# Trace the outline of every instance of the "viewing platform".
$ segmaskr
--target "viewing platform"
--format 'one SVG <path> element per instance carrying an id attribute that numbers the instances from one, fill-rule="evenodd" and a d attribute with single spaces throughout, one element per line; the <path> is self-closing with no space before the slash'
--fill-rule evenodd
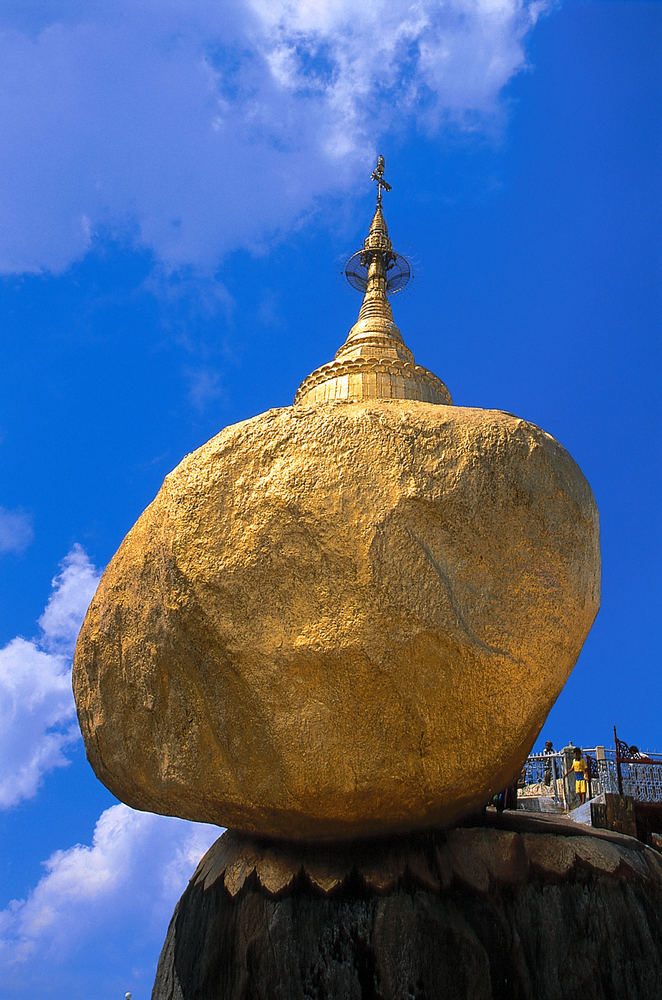
<path id="1" fill-rule="evenodd" d="M 587 765 L 587 786 L 586 801 L 582 804 L 576 792 L 571 768 L 576 747 L 570 744 L 559 751 L 554 750 L 528 755 L 517 784 L 517 809 L 538 813 L 565 814 L 574 821 L 598 828 L 609 829 L 635 836 L 657 849 L 662 849 L 662 752 L 642 750 L 619 739 L 615 734 L 614 747 L 600 746 L 582 748 L 582 756 Z"/>

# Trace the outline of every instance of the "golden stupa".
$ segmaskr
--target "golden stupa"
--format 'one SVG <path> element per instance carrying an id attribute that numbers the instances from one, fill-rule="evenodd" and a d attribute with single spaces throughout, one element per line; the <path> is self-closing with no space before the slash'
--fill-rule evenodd
<path id="1" fill-rule="evenodd" d="M 181 462 L 128 534 L 103 576 L 79 636 L 74 664 L 74 690 L 88 757 L 101 781 L 131 806 L 276 837 L 299 839 L 352 838 L 451 823 L 504 786 L 516 774 L 576 660 L 599 606 L 599 535 L 597 510 L 590 488 L 572 458 L 548 433 L 505 412 L 453 406 L 446 385 L 415 361 L 393 320 L 387 293 L 406 281 L 408 264 L 393 250 L 382 210 L 383 158 L 375 170 L 379 199 L 365 244 L 347 267 L 348 278 L 365 292 L 358 319 L 336 357 L 303 380 L 293 404 L 229 427 Z"/>
<path id="2" fill-rule="evenodd" d="M 394 284 L 398 290 L 408 281 L 409 271 L 407 261 L 394 251 L 383 214 L 380 182 L 377 207 L 362 250 L 352 256 L 345 273 L 355 286 L 365 291 L 357 322 L 352 327 L 345 342 L 336 353 L 335 359 L 312 372 L 302 383 L 295 396 L 295 405 L 371 399 L 413 399 L 431 403 L 452 405 L 452 399 L 444 383 L 434 374 L 414 362 L 413 354 L 405 345 L 400 331 L 394 322 L 387 292 Z"/>

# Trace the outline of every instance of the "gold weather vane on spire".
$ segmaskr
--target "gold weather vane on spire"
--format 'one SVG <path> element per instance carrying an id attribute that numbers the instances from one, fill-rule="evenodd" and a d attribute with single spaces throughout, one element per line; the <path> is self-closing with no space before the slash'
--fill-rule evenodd
<path id="1" fill-rule="evenodd" d="M 333 360 L 312 372 L 300 385 L 294 400 L 295 404 L 325 403 L 334 401 L 353 402 L 384 399 L 417 400 L 429 403 L 451 405 L 452 401 L 446 386 L 431 372 L 414 362 L 413 354 L 406 346 L 392 315 L 388 294 L 402 290 L 410 279 L 410 267 L 406 258 L 394 251 L 382 210 L 382 190 L 390 192 L 391 186 L 383 178 L 385 165 L 384 157 L 380 155 L 371 177 L 377 184 L 377 206 L 363 248 L 352 255 L 345 268 L 345 275 L 349 284 L 364 294 L 358 318 Z"/>
<path id="2" fill-rule="evenodd" d="M 385 161 L 383 155 L 379 154 L 376 167 L 371 174 L 371 179 L 377 183 L 377 207 L 381 208 L 382 204 L 382 188 L 387 192 L 391 191 L 392 189 L 391 185 L 385 181 L 383 176 L 385 167 Z"/>

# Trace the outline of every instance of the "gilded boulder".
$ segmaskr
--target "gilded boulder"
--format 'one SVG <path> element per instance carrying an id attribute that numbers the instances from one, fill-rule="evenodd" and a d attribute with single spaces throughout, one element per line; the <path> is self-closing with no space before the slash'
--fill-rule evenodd
<path id="1" fill-rule="evenodd" d="M 599 606 L 599 536 L 597 511 L 590 488 L 572 458 L 552 437 L 530 423 L 502 412 L 390 399 L 276 409 L 226 429 L 179 464 L 128 535 L 106 570 L 81 630 L 75 655 L 74 690 L 88 757 L 99 778 L 123 801 L 140 808 L 282 838 L 350 838 L 451 822 L 487 800 L 516 774 L 576 660 Z"/>

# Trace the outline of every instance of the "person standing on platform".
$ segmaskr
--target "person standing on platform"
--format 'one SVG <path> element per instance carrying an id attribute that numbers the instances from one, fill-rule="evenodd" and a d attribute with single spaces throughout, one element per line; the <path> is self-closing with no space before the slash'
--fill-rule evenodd
<path id="1" fill-rule="evenodd" d="M 545 742 L 543 755 L 548 758 L 544 763 L 544 771 L 543 778 L 545 786 L 550 786 L 552 782 L 552 758 L 555 754 L 552 741 L 549 740 Z M 556 778 L 556 769 L 554 769 L 554 778 Z"/>
<path id="2" fill-rule="evenodd" d="M 580 800 L 580 805 L 584 804 L 586 797 L 588 778 L 588 766 L 580 747 L 574 748 L 574 758 L 570 767 L 565 773 L 563 777 L 567 778 L 570 773 L 574 771 L 575 783 L 575 792 Z"/>

